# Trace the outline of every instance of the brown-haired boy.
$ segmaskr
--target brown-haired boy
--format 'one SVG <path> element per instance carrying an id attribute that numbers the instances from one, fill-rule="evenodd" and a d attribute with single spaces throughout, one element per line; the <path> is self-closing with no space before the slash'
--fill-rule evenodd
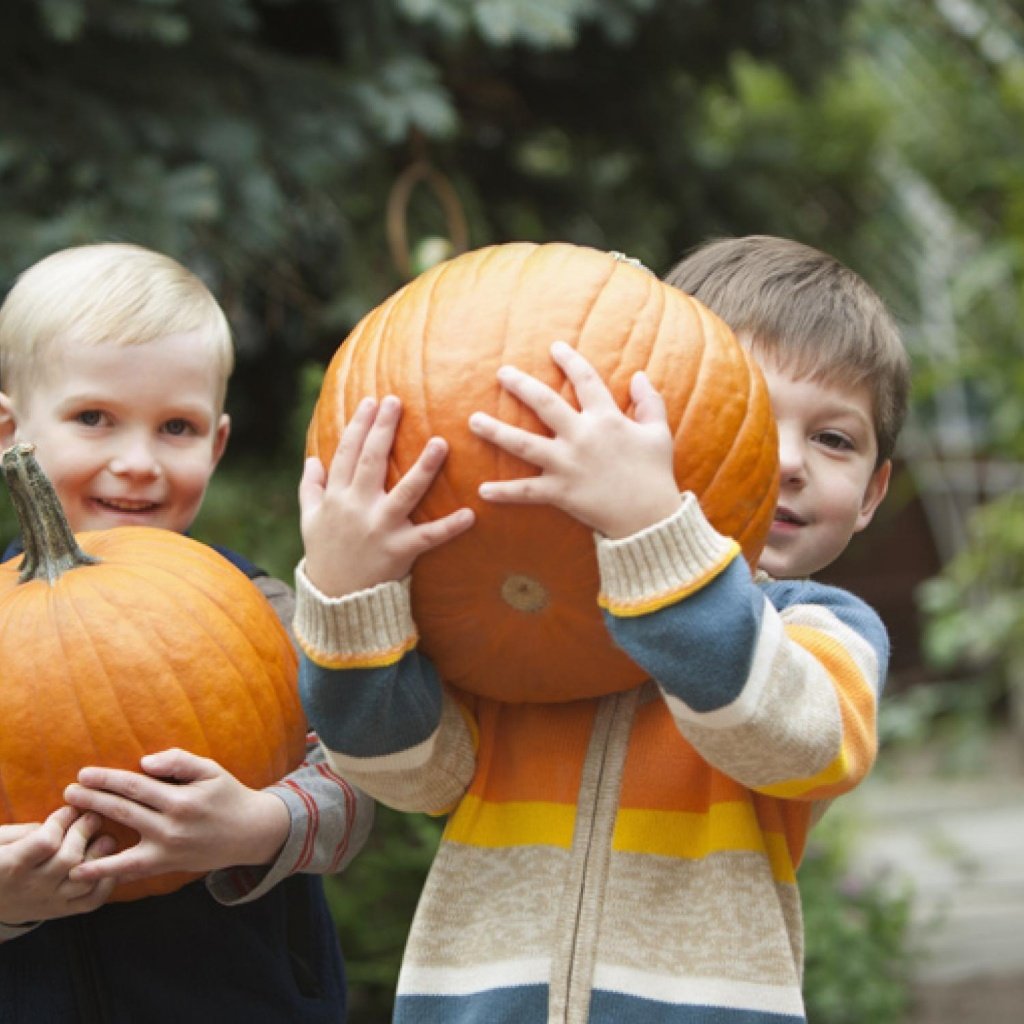
<path id="1" fill-rule="evenodd" d="M 551 353 L 576 393 L 578 409 L 540 381 L 510 366 L 498 372 L 502 387 L 540 417 L 551 436 L 530 433 L 480 412 L 469 420 L 475 434 L 539 468 L 539 476 L 480 485 L 487 501 L 556 506 L 594 530 L 607 629 L 650 678 L 635 690 L 560 706 L 459 702 L 418 649 L 405 578 L 417 556 L 472 527 L 472 514 L 462 509 L 435 523 L 414 524 L 409 517 L 445 458 L 445 444 L 434 438 L 400 485 L 385 492 L 383 470 L 401 412 L 396 397 L 364 403 L 346 429 L 329 472 L 311 459 L 300 492 L 306 556 L 298 571 L 297 633 L 303 652 L 303 698 L 333 764 L 381 800 L 408 809 L 450 812 L 449 823 L 419 904 L 399 979 L 394 1021 L 427 1024 L 539 1021 L 580 1024 L 794 1024 L 803 1020 L 801 912 L 795 874 L 815 812 L 865 777 L 876 755 L 876 709 L 889 655 L 885 628 L 872 610 L 851 594 L 810 581 L 870 520 L 888 485 L 890 452 L 906 400 L 906 361 L 884 306 L 855 275 L 791 242 L 719 243 L 694 259 L 712 259 L 737 249 L 741 275 L 721 285 L 740 305 L 722 313 L 763 362 L 780 429 L 782 497 L 760 573 L 753 577 L 732 541 L 711 528 L 693 494 L 677 492 L 664 404 L 642 372 L 631 380 L 631 415 L 619 409 L 602 379 L 579 353 L 559 342 Z M 668 279 L 696 288 L 685 260 Z M 555 829 L 569 793 L 572 834 Z M 537 781 L 559 779 L 557 808 Z"/>

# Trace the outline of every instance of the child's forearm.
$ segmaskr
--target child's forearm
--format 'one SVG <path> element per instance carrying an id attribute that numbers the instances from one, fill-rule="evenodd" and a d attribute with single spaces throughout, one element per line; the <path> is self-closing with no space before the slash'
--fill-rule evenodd
<path id="1" fill-rule="evenodd" d="M 614 545 L 602 545 L 601 559 L 609 626 L 617 641 L 656 679 L 681 732 L 710 763 L 748 786 L 781 796 L 810 799 L 832 796 L 855 785 L 869 768 L 875 753 L 875 707 L 887 651 L 884 630 L 872 612 L 849 594 L 808 583 L 778 584 L 780 601 L 789 604 L 780 615 L 739 559 L 725 560 L 694 503 L 672 520 L 655 530 Z M 800 603 L 788 603 L 797 593 Z"/>
<path id="2" fill-rule="evenodd" d="M 288 836 L 274 861 L 263 867 L 238 866 L 213 872 L 207 876 L 207 887 L 219 902 L 230 904 L 257 899 L 293 873 L 328 874 L 342 871 L 362 848 L 369 834 L 373 818 L 373 800 L 330 769 L 316 735 L 309 733 L 306 756 L 301 766 L 267 790 L 282 801 L 289 812 L 290 826 Z"/>
<path id="3" fill-rule="evenodd" d="M 391 583 L 339 600 L 327 600 L 310 585 L 299 567 L 295 630 L 303 655 L 300 670 L 300 685 L 307 714 L 326 750 L 329 763 L 346 778 L 382 802 L 407 810 L 442 811 L 458 798 L 468 785 L 475 765 L 471 733 L 458 706 L 442 686 L 430 662 L 414 650 L 417 637 L 409 608 L 407 585 Z"/>

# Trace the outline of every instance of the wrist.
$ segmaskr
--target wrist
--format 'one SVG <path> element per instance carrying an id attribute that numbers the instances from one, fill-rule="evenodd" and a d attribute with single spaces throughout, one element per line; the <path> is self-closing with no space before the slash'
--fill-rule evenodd
<path id="1" fill-rule="evenodd" d="M 291 826 L 291 816 L 285 802 L 269 790 L 253 791 L 251 805 L 246 815 L 246 827 L 240 834 L 239 849 L 230 866 L 263 866 L 271 864 L 276 860 L 287 841 Z"/>
<path id="2" fill-rule="evenodd" d="M 669 519 L 679 511 L 682 503 L 682 495 L 674 489 L 653 497 L 641 503 L 635 503 L 629 507 L 618 509 L 614 515 L 608 517 L 607 522 L 598 527 L 598 532 L 611 541 L 620 540 L 637 534 Z"/>

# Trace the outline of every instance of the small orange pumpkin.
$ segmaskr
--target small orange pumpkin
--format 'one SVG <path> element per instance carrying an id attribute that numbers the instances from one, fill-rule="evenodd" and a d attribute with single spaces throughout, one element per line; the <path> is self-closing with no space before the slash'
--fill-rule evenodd
<path id="1" fill-rule="evenodd" d="M 478 519 L 465 535 L 419 559 L 413 571 L 413 607 L 423 647 L 447 682 L 472 693 L 507 701 L 561 701 L 625 690 L 642 681 L 645 673 L 612 644 L 597 605 L 598 579 L 593 534 L 565 514 L 550 508 L 487 505 L 476 495 L 479 482 L 523 476 L 537 471 L 471 434 L 467 419 L 477 409 L 541 433 L 544 425 L 496 384 L 498 367 L 509 362 L 575 398 L 549 354 L 552 341 L 562 338 L 590 360 L 625 410 L 631 374 L 643 368 L 664 397 L 675 442 L 675 472 L 680 489 L 693 490 L 715 528 L 737 539 L 750 563 L 756 562 L 772 520 L 777 488 L 776 430 L 763 377 L 729 328 L 707 308 L 643 269 L 610 254 L 567 244 L 507 243 L 467 253 L 423 273 L 364 317 L 340 347 L 328 368 L 307 434 L 307 452 L 329 463 L 344 425 L 363 396 L 399 395 L 404 409 L 388 471 L 389 487 L 410 467 L 430 435 L 445 436 L 452 449 L 441 474 L 416 511 L 417 520 L 434 519 L 464 505 L 474 508 Z"/>
<path id="2" fill-rule="evenodd" d="M 27 445 L 16 445 L 3 454 L 3 471 L 20 519 L 26 555 L 0 565 L 0 823 L 40 821 L 63 803 L 62 793 L 81 767 L 92 764 L 139 770 L 139 757 L 174 745 L 216 760 L 248 786 L 259 789 L 279 779 L 300 763 L 304 751 L 305 721 L 297 692 L 297 658 L 286 632 L 265 597 L 242 572 L 210 548 L 171 531 L 144 527 L 124 527 L 72 536 L 57 497 Z M 195 876 L 176 873 L 119 885 L 111 899 L 125 900 L 174 891 Z M 132 831 L 110 822 L 106 827 L 124 849 L 139 839 Z"/>

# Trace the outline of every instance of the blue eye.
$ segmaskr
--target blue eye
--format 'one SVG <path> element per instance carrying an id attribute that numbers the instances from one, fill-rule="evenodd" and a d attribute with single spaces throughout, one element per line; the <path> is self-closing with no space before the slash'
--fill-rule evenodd
<path id="1" fill-rule="evenodd" d="M 180 418 L 167 421 L 163 428 L 165 432 L 173 436 L 181 436 L 193 432 L 192 425 L 187 421 Z"/>
<path id="2" fill-rule="evenodd" d="M 76 414 L 75 418 L 78 423 L 88 427 L 99 426 L 102 420 L 102 414 L 97 410 L 85 410 Z"/>

